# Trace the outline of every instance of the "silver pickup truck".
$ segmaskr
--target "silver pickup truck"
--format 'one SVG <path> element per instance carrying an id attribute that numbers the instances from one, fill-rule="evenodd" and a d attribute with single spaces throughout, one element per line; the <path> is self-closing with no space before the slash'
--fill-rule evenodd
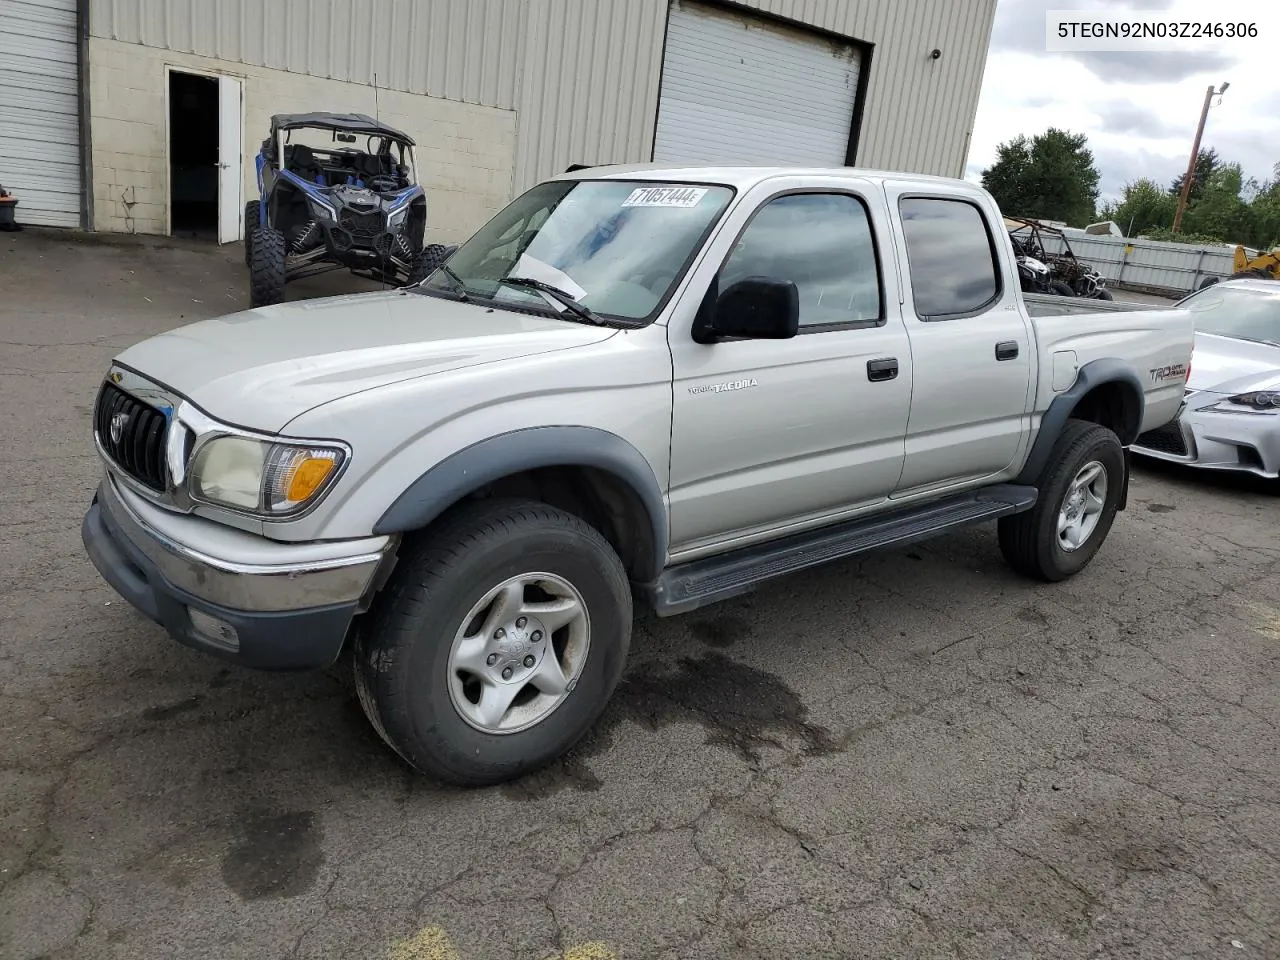
<path id="1" fill-rule="evenodd" d="M 1095 309 L 1084 301 L 1033 317 L 1024 300 L 1000 210 L 985 191 L 964 181 L 847 169 L 629 167 L 586 168 L 536 185 L 498 213 L 423 282 L 413 287 L 266 307 L 180 327 L 124 350 L 107 371 L 93 413 L 93 435 L 106 472 L 82 525 L 83 541 L 97 569 L 119 593 L 181 642 L 255 668 L 325 668 L 351 644 L 360 701 L 379 734 L 413 767 L 449 782 L 479 785 L 510 779 L 560 756 L 594 724 L 623 673 L 636 603 L 665 615 L 684 613 L 824 562 L 993 520 L 1006 561 L 1026 576 L 1056 582 L 1081 570 L 1099 549 L 1127 495 L 1129 443 L 1178 414 L 1191 361 L 1193 323 L 1185 311 Z"/>

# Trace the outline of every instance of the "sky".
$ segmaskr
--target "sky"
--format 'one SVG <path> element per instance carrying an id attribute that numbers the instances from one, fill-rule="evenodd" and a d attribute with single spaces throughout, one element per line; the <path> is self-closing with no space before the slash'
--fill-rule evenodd
<path id="1" fill-rule="evenodd" d="M 1201 149 L 1215 147 L 1220 158 L 1241 163 L 1246 177 L 1269 180 L 1280 153 L 1280 5 L 1234 0 L 998 0 L 990 47 L 965 175 L 974 180 L 995 160 L 997 145 L 1021 134 L 1031 136 L 1053 126 L 1086 135 L 1100 173 L 1100 201 L 1118 197 L 1125 183 L 1144 176 L 1166 185 L 1185 171 L 1206 89 L 1229 81 L 1229 90 L 1210 107 Z M 1086 52 L 1052 53 L 1046 51 L 1046 11 L 1070 9 L 1104 11 L 1120 20 L 1127 10 L 1167 14 L 1173 20 L 1257 22 L 1258 41 L 1214 40 L 1194 49 L 1132 52 Z"/>

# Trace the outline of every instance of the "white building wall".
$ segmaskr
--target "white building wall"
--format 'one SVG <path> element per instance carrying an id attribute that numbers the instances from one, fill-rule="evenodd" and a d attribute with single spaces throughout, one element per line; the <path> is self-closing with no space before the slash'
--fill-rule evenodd
<path id="1" fill-rule="evenodd" d="M 509 109 L 515 105 L 528 0 L 90 0 L 91 31 L 93 36 L 323 78 L 370 85 L 376 76 L 379 87 Z"/>
<path id="2" fill-rule="evenodd" d="M 255 77 L 258 69 L 331 81 L 335 88 L 298 87 L 312 92 L 377 81 L 380 88 L 514 111 L 513 137 L 504 147 L 515 155 L 507 196 L 574 163 L 635 162 L 651 159 L 669 0 L 91 0 L 91 34 L 104 40 L 194 55 Z M 873 45 L 857 156 L 857 165 L 962 176 L 997 0 L 739 0 L 738 9 L 752 9 Z M 405 124 L 423 142 L 445 144 L 448 130 Z M 346 109 L 346 102 L 309 101 L 306 109 Z M 369 96 L 354 98 L 367 111 Z M 251 121 L 245 142 L 257 136 Z"/>
<path id="3" fill-rule="evenodd" d="M 318 111 L 374 113 L 370 86 L 90 37 L 91 128 L 94 146 L 94 229 L 107 232 L 168 233 L 167 96 L 166 68 L 233 75 L 244 79 L 244 199 L 257 197 L 254 157 L 268 132 L 271 113 Z M 419 174 L 428 194 L 428 229 L 433 243 L 464 239 L 509 198 L 514 164 L 514 112 L 440 98 L 384 90 L 379 93 L 379 117 L 416 137 Z"/>
<path id="4" fill-rule="evenodd" d="M 518 104 L 519 136 L 515 187 L 520 190 L 572 163 L 638 162 L 651 158 L 669 0 L 524 0 L 531 10 Z M 868 81 L 857 155 L 857 165 L 962 177 L 984 69 L 997 0 L 741 0 L 737 5 L 874 45 L 869 65 L 863 64 Z M 942 52 L 936 61 L 929 56 L 935 48 Z"/>

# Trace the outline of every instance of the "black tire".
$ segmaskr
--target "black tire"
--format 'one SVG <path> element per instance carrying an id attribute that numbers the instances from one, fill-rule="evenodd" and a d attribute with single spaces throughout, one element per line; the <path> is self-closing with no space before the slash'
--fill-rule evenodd
<path id="1" fill-rule="evenodd" d="M 1105 288 L 1101 288 L 1095 293 L 1095 298 L 1106 301 L 1114 301 L 1114 296 L 1111 291 Z"/>
<path id="2" fill-rule="evenodd" d="M 1052 294 L 1062 296 L 1076 296 L 1075 291 L 1070 285 L 1062 281 L 1054 281 L 1049 284 L 1048 290 Z"/>
<path id="3" fill-rule="evenodd" d="M 427 244 L 416 257 L 405 285 L 417 285 L 424 280 L 442 264 L 448 260 L 457 249 L 457 245 Z"/>
<path id="4" fill-rule="evenodd" d="M 250 266 L 250 239 L 252 234 L 260 225 L 260 204 L 257 200 L 245 204 L 244 229 L 244 257 L 246 266 Z"/>
<path id="5" fill-rule="evenodd" d="M 284 300 L 286 280 L 285 267 L 286 248 L 284 235 L 275 228 L 258 226 L 249 236 L 250 306 L 257 307 L 279 303 Z"/>
<path id="6" fill-rule="evenodd" d="M 441 781 L 463 786 L 483 786 L 510 780 L 548 764 L 573 746 L 598 720 L 621 676 L 630 644 L 633 611 L 628 579 L 618 556 L 599 532 L 571 514 L 530 500 L 475 501 L 455 510 L 426 536 L 409 542 L 389 583 L 359 626 L 354 643 L 354 668 L 359 699 L 369 720 L 382 737 L 410 766 Z M 509 578 L 532 572 L 562 577 L 579 592 L 587 611 L 590 638 L 575 687 L 546 715 L 531 727 L 512 733 L 487 732 L 468 722 L 451 700 L 449 662 L 455 636 L 474 605 Z"/>
<path id="7" fill-rule="evenodd" d="M 1216 284 L 1219 282 L 1219 278 L 1210 276 L 1203 279 L 1199 285 L 1198 289 L 1203 289 Z"/>
<path id="8" fill-rule="evenodd" d="M 1008 564 L 1021 575 L 1050 582 L 1061 581 L 1077 573 L 1089 563 L 1107 536 L 1114 520 L 1124 478 L 1125 463 L 1122 446 L 1114 431 L 1087 421 L 1069 420 L 1038 479 L 1039 500 L 1032 510 L 998 520 L 998 537 L 1001 550 Z M 1101 464 L 1106 473 L 1107 487 L 1097 524 L 1084 542 L 1074 550 L 1065 549 L 1059 539 L 1058 519 L 1072 482 L 1084 467 L 1094 461 Z"/>

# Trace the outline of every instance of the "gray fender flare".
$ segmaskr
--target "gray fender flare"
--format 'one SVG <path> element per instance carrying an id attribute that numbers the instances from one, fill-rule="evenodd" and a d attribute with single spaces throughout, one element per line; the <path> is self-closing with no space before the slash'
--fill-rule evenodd
<path id="1" fill-rule="evenodd" d="M 1129 389 L 1136 406 L 1138 417 L 1133 429 L 1134 436 L 1121 436 L 1120 441 L 1127 447 L 1134 440 L 1144 412 L 1145 398 L 1141 380 L 1131 366 L 1116 358 L 1104 358 L 1089 362 L 1080 368 L 1075 381 L 1067 390 L 1055 397 L 1042 418 L 1038 432 L 1026 462 L 1014 482 L 1020 484 L 1033 484 L 1039 476 L 1068 420 L 1081 400 L 1092 390 L 1107 383 L 1118 383 Z"/>
<path id="2" fill-rule="evenodd" d="M 374 527 L 375 534 L 386 535 L 422 529 L 462 498 L 503 477 L 541 467 L 592 467 L 617 477 L 635 492 L 647 514 L 653 540 L 654 578 L 664 565 L 669 543 L 666 505 L 662 490 L 650 463 L 632 444 L 612 433 L 596 428 L 577 426 L 549 426 L 522 429 L 484 439 L 447 457 L 423 473 L 387 508 Z"/>

